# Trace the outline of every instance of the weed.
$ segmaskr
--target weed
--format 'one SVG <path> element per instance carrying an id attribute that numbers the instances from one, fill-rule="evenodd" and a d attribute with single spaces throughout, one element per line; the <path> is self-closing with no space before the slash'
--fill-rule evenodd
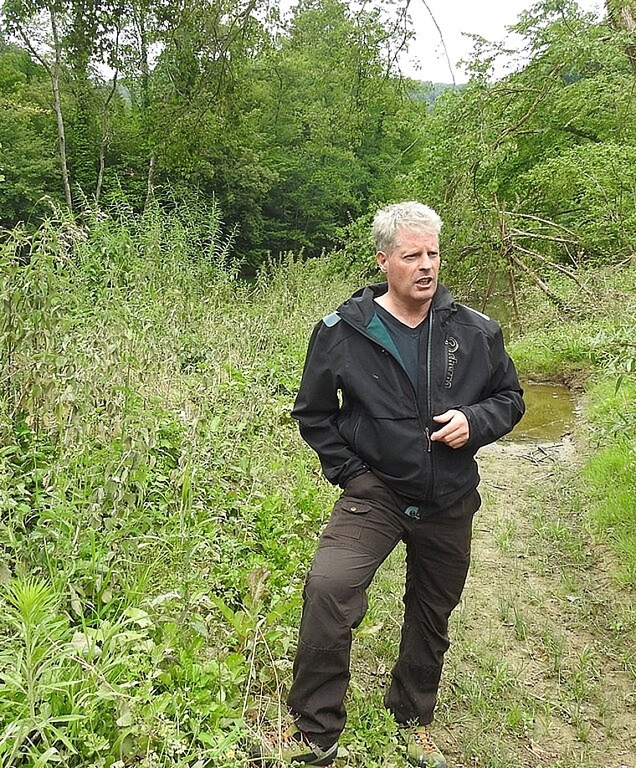
<path id="1" fill-rule="evenodd" d="M 77 223 L 70 219 L 47 222 L 33 237 L 11 232 L 0 246 L 0 393 L 0 762 L 9 768 L 27 765 L 196 767 L 248 765 L 242 744 L 248 732 L 282 719 L 300 613 L 302 585 L 321 527 L 338 492 L 320 479 L 318 465 L 289 416 L 312 326 L 352 288 L 326 260 L 305 261 L 289 256 L 264 266 L 252 284 L 240 282 L 226 259 L 230 243 L 213 204 L 204 210 L 147 211 L 141 218 L 124 209 Z M 590 392 L 600 408 L 586 437 L 597 450 L 584 474 L 585 489 L 555 474 L 549 482 L 555 494 L 546 504 L 546 483 L 535 483 L 524 491 L 523 513 L 496 520 L 490 557 L 474 560 L 475 581 L 505 585 L 475 602 L 465 599 L 453 616 L 453 638 L 438 709 L 441 735 L 455 761 L 496 767 L 537 763 L 565 768 L 592 765 L 588 707 L 606 708 L 601 673 L 611 657 L 628 680 L 636 679 L 634 652 L 624 639 L 634 633 L 634 612 L 594 581 L 591 535 L 604 533 L 623 555 L 623 584 L 633 577 L 633 390 L 625 354 L 626 327 L 608 317 L 587 319 L 571 296 L 579 321 L 574 331 L 547 312 L 545 327 L 517 342 L 521 367 L 538 374 L 571 374 L 601 364 L 611 373 L 611 381 Z M 342 738 L 350 766 L 404 766 L 404 753 L 381 699 L 399 643 L 404 554 L 398 547 L 373 583 L 369 611 L 355 639 L 356 668 L 349 695 L 349 727 Z M 591 634 L 577 648 L 568 645 L 564 620 Z M 567 733 L 567 746 L 541 751 L 535 741 L 555 742 L 555 730 Z M 549 620 L 542 589 L 551 583 L 551 609 L 560 610 L 561 624 Z M 498 488 L 485 486 L 484 505 L 498 504 Z M 506 561 L 505 573 L 491 571 L 491 555 Z M 634 696 L 624 695 L 626 711 L 634 713 Z M 596 523 L 592 532 L 585 516 L 589 507 Z"/>
<path id="2" fill-rule="evenodd" d="M 495 539 L 499 547 L 505 552 L 510 551 L 516 538 L 516 526 L 514 520 L 507 520 L 501 524 L 495 535 Z"/>

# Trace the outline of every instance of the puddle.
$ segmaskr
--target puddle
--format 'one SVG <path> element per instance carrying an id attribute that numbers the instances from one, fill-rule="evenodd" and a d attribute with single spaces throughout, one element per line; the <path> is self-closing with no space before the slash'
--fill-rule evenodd
<path id="1" fill-rule="evenodd" d="M 526 407 L 526 412 L 521 421 L 506 438 L 511 441 L 519 442 L 523 441 L 548 442 L 558 441 L 566 433 L 572 430 L 575 418 L 575 401 L 570 391 L 565 387 L 559 385 L 522 382 Z"/>
<path id="2" fill-rule="evenodd" d="M 526 411 L 521 421 L 510 434 L 502 440 L 519 443 L 526 442 L 559 442 L 565 434 L 572 431 L 576 415 L 576 401 L 567 387 L 554 384 L 522 382 Z M 490 295 L 485 311 L 500 323 L 506 336 L 512 324 L 513 316 L 505 284 L 499 283 L 495 286 L 499 289 Z M 483 304 L 483 296 L 476 292 L 468 303 L 479 310 Z"/>

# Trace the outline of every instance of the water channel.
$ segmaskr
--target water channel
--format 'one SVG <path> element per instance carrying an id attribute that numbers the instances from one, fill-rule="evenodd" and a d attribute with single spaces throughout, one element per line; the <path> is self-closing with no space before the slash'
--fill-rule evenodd
<path id="1" fill-rule="evenodd" d="M 508 436 L 507 440 L 515 442 L 556 442 L 573 429 L 576 410 L 575 400 L 571 392 L 564 386 L 542 383 L 523 382 L 524 398 L 526 405 L 526 412 L 521 421 Z"/>
<path id="2" fill-rule="evenodd" d="M 556 442 L 573 429 L 576 413 L 576 401 L 570 390 L 562 385 L 522 381 L 526 411 L 521 421 L 505 439 L 514 442 Z M 512 325 L 512 315 L 510 303 L 504 293 L 495 293 L 490 298 L 484 311 L 500 323 L 507 338 L 510 334 Z M 472 297 L 472 306 L 480 308 L 483 299 L 476 293 Z"/>

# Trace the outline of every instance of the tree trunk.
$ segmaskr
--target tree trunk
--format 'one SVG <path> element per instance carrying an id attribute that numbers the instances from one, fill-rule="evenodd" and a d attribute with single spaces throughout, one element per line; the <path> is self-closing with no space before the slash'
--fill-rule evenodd
<path id="1" fill-rule="evenodd" d="M 73 203 L 69 178 L 66 150 L 65 130 L 61 100 L 60 87 L 61 59 L 61 47 L 55 15 L 53 8 L 49 4 L 49 10 L 54 46 L 54 58 L 53 67 L 51 71 L 51 78 L 54 102 L 54 109 L 56 118 L 58 134 L 58 141 L 63 188 L 67 205 L 72 210 Z"/>
<path id="2" fill-rule="evenodd" d="M 49 3 L 47 7 L 51 23 L 51 29 L 54 47 L 54 54 L 52 66 L 47 59 L 33 44 L 22 23 L 17 24 L 16 29 L 28 50 L 47 72 L 51 82 L 53 98 L 53 105 L 56 119 L 58 138 L 58 143 L 62 181 L 66 204 L 72 211 L 72 197 L 68 171 L 64 122 L 60 88 L 60 78 L 62 66 L 62 59 L 61 46 L 54 8 Z"/>
<path id="3" fill-rule="evenodd" d="M 156 155 L 153 153 L 150 158 L 147 177 L 147 189 L 146 198 L 144 206 L 144 210 L 148 210 L 154 198 L 154 176 L 156 160 Z"/>
<path id="4" fill-rule="evenodd" d="M 616 30 L 629 32 L 632 36 L 636 36 L 636 0 L 606 0 L 606 11 L 611 24 Z M 636 42 L 626 44 L 626 53 L 631 65 L 634 76 L 636 76 Z"/>
<path id="5" fill-rule="evenodd" d="M 102 133 L 102 139 L 100 144 L 99 159 L 99 168 L 95 192 L 95 198 L 96 206 L 98 206 L 102 190 L 105 166 L 105 157 L 110 138 L 109 134 L 108 111 L 110 103 L 117 89 L 117 83 L 118 71 L 114 72 L 112 80 L 111 88 L 103 108 Z"/>

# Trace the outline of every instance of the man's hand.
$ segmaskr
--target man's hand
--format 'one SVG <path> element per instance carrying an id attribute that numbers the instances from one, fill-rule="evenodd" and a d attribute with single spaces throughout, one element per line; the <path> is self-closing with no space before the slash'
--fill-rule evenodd
<path id="1" fill-rule="evenodd" d="M 465 415 L 459 410 L 451 409 L 442 414 L 433 417 L 434 422 L 445 425 L 431 434 L 431 440 L 441 442 L 454 449 L 463 447 L 468 442 L 469 436 L 469 424 Z"/>

